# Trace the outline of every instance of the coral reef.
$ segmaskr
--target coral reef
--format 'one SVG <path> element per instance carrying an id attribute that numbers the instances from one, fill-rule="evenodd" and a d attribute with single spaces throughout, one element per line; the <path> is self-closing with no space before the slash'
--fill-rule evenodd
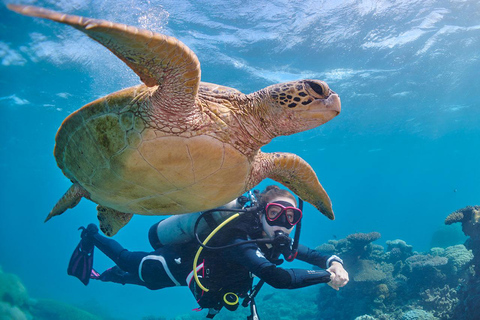
<path id="1" fill-rule="evenodd" d="M 330 243 L 325 243 L 327 244 L 322 244 L 322 245 L 316 248 L 316 250 L 321 252 L 326 255 L 331 255 L 335 253 L 335 247 L 334 245 Z"/>
<path id="2" fill-rule="evenodd" d="M 22 307 L 27 302 L 28 298 L 28 294 L 26 289 L 20 280 L 17 275 L 2 272 L 0 268 L 0 296 L 1 300 L 10 304 L 14 306 L 18 306 Z"/>
<path id="3" fill-rule="evenodd" d="M 16 306 L 13 306 L 8 303 L 2 301 L 1 303 L 0 301 L 0 319 L 3 320 L 26 320 L 28 319 L 26 315 L 21 309 Z"/>
<path id="4" fill-rule="evenodd" d="M 450 214 L 445 220 L 445 225 L 450 225 L 457 222 L 461 223 L 464 234 L 470 238 L 465 242 L 465 247 L 473 251 L 474 259 L 473 263 L 475 266 L 475 270 L 478 275 L 480 272 L 480 206 L 468 206 Z"/>
<path id="5" fill-rule="evenodd" d="M 459 301 L 457 291 L 446 284 L 443 288 L 439 288 L 427 289 L 421 293 L 421 297 L 423 298 L 420 303 L 426 309 L 431 311 L 433 315 L 441 319 L 448 319 L 453 313 L 455 308 Z"/>
<path id="6" fill-rule="evenodd" d="M 350 269 L 351 276 L 353 281 L 360 282 L 380 282 L 386 279 L 386 275 L 377 264 L 370 260 L 359 259 L 355 265 L 355 267 Z"/>
<path id="7" fill-rule="evenodd" d="M 368 315 L 361 315 L 363 316 L 356 317 L 355 320 L 377 320 L 373 317 Z"/>
<path id="8" fill-rule="evenodd" d="M 462 230 L 468 238 L 464 248 L 458 246 L 446 249 L 446 254 L 452 262 L 453 268 L 463 270 L 467 276 L 464 283 L 462 284 L 457 292 L 459 297 L 459 303 L 456 307 L 454 313 L 454 318 L 470 320 L 477 319 L 480 312 L 480 206 L 469 206 L 451 213 L 445 220 L 445 224 L 448 225 L 459 222 L 462 226 Z"/>
<path id="9" fill-rule="evenodd" d="M 401 319 L 402 320 L 434 320 L 435 318 L 432 314 L 420 309 L 413 309 L 415 310 L 411 310 L 404 313 Z"/>
<path id="10" fill-rule="evenodd" d="M 70 305 L 58 301 L 48 300 L 37 300 L 29 297 L 27 291 L 18 276 L 9 273 L 5 273 L 0 269 L 0 320 L 29 320 L 33 319 L 38 320 L 61 320 L 65 319 L 74 320 L 101 320 L 101 318 L 90 313 Z"/>
<path id="11" fill-rule="evenodd" d="M 454 268 L 459 269 L 463 269 L 472 261 L 474 257 L 472 251 L 467 249 L 464 245 L 457 245 L 446 248 L 445 253 L 445 257 L 448 258 L 449 262 L 451 262 Z"/>
<path id="12" fill-rule="evenodd" d="M 464 208 L 456 211 L 450 214 L 445 220 L 445 224 L 449 225 L 453 223 L 460 222 L 462 223 L 462 229 L 466 236 L 480 236 L 478 233 L 478 226 L 474 226 L 480 222 L 480 206 L 468 206 Z"/>
<path id="13" fill-rule="evenodd" d="M 66 319 L 67 314 L 69 320 L 101 320 L 101 318 L 90 313 L 68 304 L 58 301 L 41 299 L 43 300 L 33 300 L 29 307 L 29 312 L 33 315 L 35 319 L 42 320 L 61 320 Z"/>
<path id="14" fill-rule="evenodd" d="M 356 256 L 360 258 L 368 255 L 373 248 L 370 243 L 377 240 L 381 237 L 380 233 L 376 232 L 372 232 L 370 233 L 358 233 L 347 236 L 347 250 L 349 251 L 349 255 Z"/>
<path id="15" fill-rule="evenodd" d="M 352 246 L 358 246 L 356 245 L 363 246 L 367 245 L 370 243 L 381 238 L 381 234 L 377 232 L 371 232 L 369 233 L 360 233 L 352 234 L 347 236 L 347 240 L 352 243 Z"/>
<path id="16" fill-rule="evenodd" d="M 397 240 L 386 241 L 387 247 L 387 259 L 393 262 L 400 260 L 404 260 L 409 257 L 413 254 L 413 246 L 409 245 L 404 241 L 399 239 L 395 239 Z"/>
<path id="17" fill-rule="evenodd" d="M 407 265 L 410 266 L 411 270 L 416 272 L 421 271 L 427 269 L 429 272 L 431 268 L 440 267 L 446 265 L 448 262 L 448 258 L 444 257 L 427 255 L 418 254 L 408 258 L 406 260 Z"/>
<path id="18" fill-rule="evenodd" d="M 455 316 L 457 312 L 469 303 L 477 305 L 475 310 L 480 310 L 479 302 L 472 299 L 466 299 L 467 294 L 462 291 L 471 273 L 467 271 L 473 268 L 473 253 L 463 245 L 456 245 L 445 248 L 432 248 L 429 252 L 423 253 L 415 252 L 412 246 L 399 239 L 386 242 L 386 250 L 381 246 L 371 243 L 380 237 L 378 232 L 349 235 L 344 239 L 332 241 L 318 247 L 316 249 L 332 251 L 331 245 L 335 248 L 335 253 L 344 259 L 346 268 L 350 275 L 350 283 L 338 292 L 334 292 L 327 286 L 320 287 L 317 304 L 319 309 L 324 311 L 319 319 L 367 319 L 388 320 L 433 319 L 462 319 Z M 472 309 L 471 305 L 467 306 Z"/>
<path id="19" fill-rule="evenodd" d="M 459 290 L 458 294 L 459 304 L 457 305 L 452 319 L 477 320 L 480 313 L 480 279 L 477 275 L 477 277 L 471 277 L 469 281 Z"/>

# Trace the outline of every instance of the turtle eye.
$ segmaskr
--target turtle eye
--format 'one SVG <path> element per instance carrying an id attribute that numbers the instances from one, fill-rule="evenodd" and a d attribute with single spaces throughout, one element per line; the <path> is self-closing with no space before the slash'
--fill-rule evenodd
<path id="1" fill-rule="evenodd" d="M 328 87 L 322 83 L 319 83 L 311 81 L 307 81 L 306 84 L 313 90 L 315 94 L 322 98 L 326 96 L 328 92 Z M 312 91 L 311 93 L 313 93 Z"/>

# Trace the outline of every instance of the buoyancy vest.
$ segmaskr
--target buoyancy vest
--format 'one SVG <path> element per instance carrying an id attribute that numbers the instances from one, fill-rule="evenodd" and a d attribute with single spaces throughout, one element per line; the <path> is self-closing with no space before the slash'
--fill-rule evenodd
<path id="1" fill-rule="evenodd" d="M 201 262 L 196 268 L 203 285 L 209 288 L 209 291 L 202 290 L 193 279 L 193 271 L 189 277 L 188 285 L 201 308 L 213 308 L 219 311 L 225 304 L 224 296 L 229 293 L 233 293 L 240 298 L 245 297 L 252 286 L 253 280 L 253 276 L 246 267 L 235 263 L 231 263 L 223 259 L 222 250 L 205 250 Z M 211 240 L 211 246 L 221 246 L 232 243 L 233 239 L 256 239 L 262 237 L 260 220 L 256 214 L 245 214 L 222 228 Z"/>

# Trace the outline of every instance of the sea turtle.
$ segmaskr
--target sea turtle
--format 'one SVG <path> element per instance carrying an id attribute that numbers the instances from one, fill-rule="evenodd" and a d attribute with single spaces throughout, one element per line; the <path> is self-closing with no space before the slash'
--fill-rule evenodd
<path id="1" fill-rule="evenodd" d="M 9 4 L 8 8 L 24 15 L 40 17 L 67 24 L 83 32 L 106 47 L 130 67 L 142 80 L 142 84 L 113 93 L 89 103 L 66 118 L 57 133 L 54 153 L 58 166 L 73 184 L 52 210 L 46 220 L 76 206 L 83 196 L 97 204 L 101 229 L 106 234 L 112 236 L 129 221 L 133 214 L 150 215 L 182 214 L 210 209 L 227 203 L 267 178 L 280 182 L 306 201 L 313 205 L 330 219 L 334 219 L 331 202 L 311 166 L 294 153 L 264 153 L 259 149 L 277 136 L 288 135 L 314 128 L 329 121 L 340 113 L 341 106 L 339 97 L 325 82 L 317 80 L 302 80 L 273 85 L 251 94 L 244 94 L 236 89 L 200 81 L 200 64 L 195 54 L 185 45 L 175 38 L 122 24 L 70 15 L 35 7 Z"/>

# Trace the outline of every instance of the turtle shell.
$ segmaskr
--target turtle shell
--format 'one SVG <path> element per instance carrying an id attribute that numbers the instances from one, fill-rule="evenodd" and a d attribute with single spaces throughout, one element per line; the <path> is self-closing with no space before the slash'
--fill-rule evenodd
<path id="1" fill-rule="evenodd" d="M 81 108 L 66 119 L 59 130 L 56 137 L 55 155 L 58 165 L 69 179 L 78 183 L 89 192 L 92 201 L 121 212 L 149 215 L 176 214 L 204 210 L 226 203 L 245 191 L 248 177 L 251 171 L 251 164 L 245 156 L 229 144 L 221 141 L 208 131 L 198 132 L 166 133 L 150 126 L 148 122 L 138 111 L 139 106 L 146 101 L 134 98 L 142 95 L 141 91 L 148 88 L 140 86 L 118 92 L 97 100 Z"/>

